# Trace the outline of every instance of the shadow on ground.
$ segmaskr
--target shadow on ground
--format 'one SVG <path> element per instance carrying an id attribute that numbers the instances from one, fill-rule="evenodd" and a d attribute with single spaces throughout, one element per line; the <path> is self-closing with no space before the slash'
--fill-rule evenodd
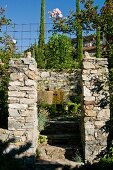
<path id="1" fill-rule="evenodd" d="M 27 145 L 23 145 L 16 149 L 11 149 L 7 154 L 6 150 L 8 149 L 9 144 L 15 142 L 15 139 L 11 139 L 9 140 L 4 142 L 0 141 L 0 170 L 30 170 L 34 169 L 34 164 L 33 159 L 34 161 L 34 156 L 28 157 L 24 156 L 20 158 L 19 159 L 19 155 L 23 154 L 26 151 L 31 147 L 31 143 L 29 142 L 25 144 Z"/>

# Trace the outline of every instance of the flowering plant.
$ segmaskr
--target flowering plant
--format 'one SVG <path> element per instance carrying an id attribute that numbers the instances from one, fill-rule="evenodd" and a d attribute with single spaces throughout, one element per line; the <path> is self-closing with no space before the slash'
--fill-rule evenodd
<path id="1" fill-rule="evenodd" d="M 50 18 L 52 18 L 58 20 L 63 17 L 62 13 L 58 8 L 54 8 L 56 9 L 53 9 L 53 12 L 49 11 L 48 14 L 49 12 Z"/>

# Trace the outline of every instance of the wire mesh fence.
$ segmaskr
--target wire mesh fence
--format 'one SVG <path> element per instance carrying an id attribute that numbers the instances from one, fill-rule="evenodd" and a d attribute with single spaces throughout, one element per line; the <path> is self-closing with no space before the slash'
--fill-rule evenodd
<path id="1" fill-rule="evenodd" d="M 15 24 L 4 26 L 3 26 L 2 30 L 2 34 L 5 33 L 3 34 L 9 35 L 12 39 L 12 40 L 16 41 L 15 47 L 16 45 L 16 51 L 17 53 L 21 53 L 23 52 L 32 46 L 33 44 L 38 43 L 39 36 L 40 30 L 40 24 L 36 23 L 31 23 L 27 24 Z M 53 33 L 52 30 L 52 23 L 45 23 L 45 43 L 47 43 L 49 38 L 52 34 Z M 72 35 L 70 34 L 67 35 L 70 37 L 72 37 Z M 1 44 L 0 44 L 1 47 L 3 45 Z"/>

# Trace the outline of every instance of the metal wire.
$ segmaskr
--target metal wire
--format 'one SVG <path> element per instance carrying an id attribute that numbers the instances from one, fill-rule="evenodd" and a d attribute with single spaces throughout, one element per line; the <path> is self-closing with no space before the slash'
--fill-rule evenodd
<path id="1" fill-rule="evenodd" d="M 16 40 L 17 43 L 16 44 L 17 53 L 21 53 L 23 52 L 32 46 L 33 44 L 38 43 L 39 34 L 40 30 L 40 24 L 36 23 L 30 23 L 28 24 L 15 24 L 4 26 L 3 25 L 2 32 L 2 33 L 6 33 L 6 35 L 9 35 L 12 39 Z M 52 30 L 52 23 L 45 23 L 45 43 L 47 43 L 49 38 L 52 34 L 52 31 L 49 30 Z M 1 47 L 1 43 L 0 45 Z M 70 35 L 69 36 L 70 38 Z"/>

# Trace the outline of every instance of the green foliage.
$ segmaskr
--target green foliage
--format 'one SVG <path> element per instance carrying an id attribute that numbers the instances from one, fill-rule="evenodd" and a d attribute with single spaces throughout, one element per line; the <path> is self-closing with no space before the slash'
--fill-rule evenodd
<path id="1" fill-rule="evenodd" d="M 109 69 L 109 85 L 110 99 L 110 105 L 111 117 L 113 117 L 113 68 Z"/>
<path id="2" fill-rule="evenodd" d="M 100 169 L 103 168 L 106 170 L 111 169 L 113 168 L 113 147 L 110 147 L 110 148 L 107 154 L 105 154 L 103 158 L 100 159 L 99 163 L 99 167 Z"/>
<path id="3" fill-rule="evenodd" d="M 47 136 L 43 135 L 39 135 L 38 140 L 38 144 L 47 144 Z"/>
<path id="4" fill-rule="evenodd" d="M 79 150 L 77 148 L 77 150 L 74 157 L 73 156 L 73 161 L 78 162 L 82 162 L 82 160 Z"/>
<path id="5" fill-rule="evenodd" d="M 41 48 L 37 45 L 35 44 L 32 49 L 33 54 L 35 57 L 37 63 L 37 67 L 42 69 L 45 68 L 46 68 L 46 64 L 45 53 L 46 51 L 45 46 L 42 48 Z"/>
<path id="6" fill-rule="evenodd" d="M 46 54 L 46 68 L 49 69 L 51 68 L 58 69 L 62 70 L 63 69 L 73 68 L 75 65 L 75 64 L 73 60 L 73 47 L 71 41 L 72 40 L 65 35 L 61 35 L 53 34 L 50 38 L 48 43 L 47 46 L 46 51 L 47 49 Z"/>
<path id="7" fill-rule="evenodd" d="M 39 159 L 40 157 L 41 152 L 37 147 L 36 152 L 36 158 Z"/>
<path id="8" fill-rule="evenodd" d="M 0 69 L 0 126 L 3 128 L 7 128 L 8 109 L 7 99 L 8 97 L 8 88 L 9 74 L 8 70 L 9 66 L 9 61 L 11 57 L 15 56 L 15 53 L 14 55 L 16 48 L 15 50 L 15 45 L 12 40 L 11 37 L 6 34 L 3 34 L 2 31 L 2 27 L 3 25 L 7 25 L 10 24 L 11 20 L 7 19 L 6 19 L 4 14 L 5 10 L 2 8 L 0 8 L 0 31 L 1 35 L 0 40 L 0 44 L 2 44 L 0 48 L 0 62 L 1 60 Z"/>
<path id="9" fill-rule="evenodd" d="M 0 65 L 0 126 L 3 128 L 7 128 L 7 124 L 8 112 L 8 106 L 7 101 L 8 93 L 7 95 L 8 89 L 8 84 L 9 76 L 8 72 L 7 67 Z"/>
<path id="10" fill-rule="evenodd" d="M 75 102 L 69 101 L 70 102 L 59 104 L 44 104 L 43 106 L 43 110 L 46 109 L 44 110 L 48 112 L 48 119 L 62 117 L 66 117 L 71 116 L 75 117 L 79 116 L 81 108 L 81 104 L 79 102 Z M 47 118 L 44 119 L 43 116 L 45 115 L 41 115 L 41 119 L 39 115 L 39 129 L 42 129 L 43 130 L 46 124 Z"/>
<path id="11" fill-rule="evenodd" d="M 76 103 L 70 102 L 68 102 L 67 105 L 68 106 L 68 110 L 69 114 L 74 115 L 76 115 L 77 114 L 79 110 L 81 105 Z"/>
<path id="12" fill-rule="evenodd" d="M 48 113 L 46 109 L 40 104 L 40 106 L 38 108 L 39 112 L 38 110 L 38 129 L 40 133 L 43 129 L 44 131 L 44 127 L 46 126 L 46 124 L 48 117 Z"/>
<path id="13" fill-rule="evenodd" d="M 103 55 L 108 58 L 109 64 L 109 68 L 113 68 L 113 1 L 111 0 L 107 1 L 107 0 L 105 2 L 105 4 L 101 11 L 101 24 L 102 22 L 101 26 L 104 36 L 106 39 L 106 44 L 105 53 L 104 51 Z"/>
<path id="14" fill-rule="evenodd" d="M 5 10 L 4 8 L 0 7 L 0 32 L 2 32 L 2 26 L 5 25 L 12 23 L 11 22 L 11 20 L 6 18 L 4 14 Z M 0 38 L 1 38 L 1 37 L 0 36 Z"/>

